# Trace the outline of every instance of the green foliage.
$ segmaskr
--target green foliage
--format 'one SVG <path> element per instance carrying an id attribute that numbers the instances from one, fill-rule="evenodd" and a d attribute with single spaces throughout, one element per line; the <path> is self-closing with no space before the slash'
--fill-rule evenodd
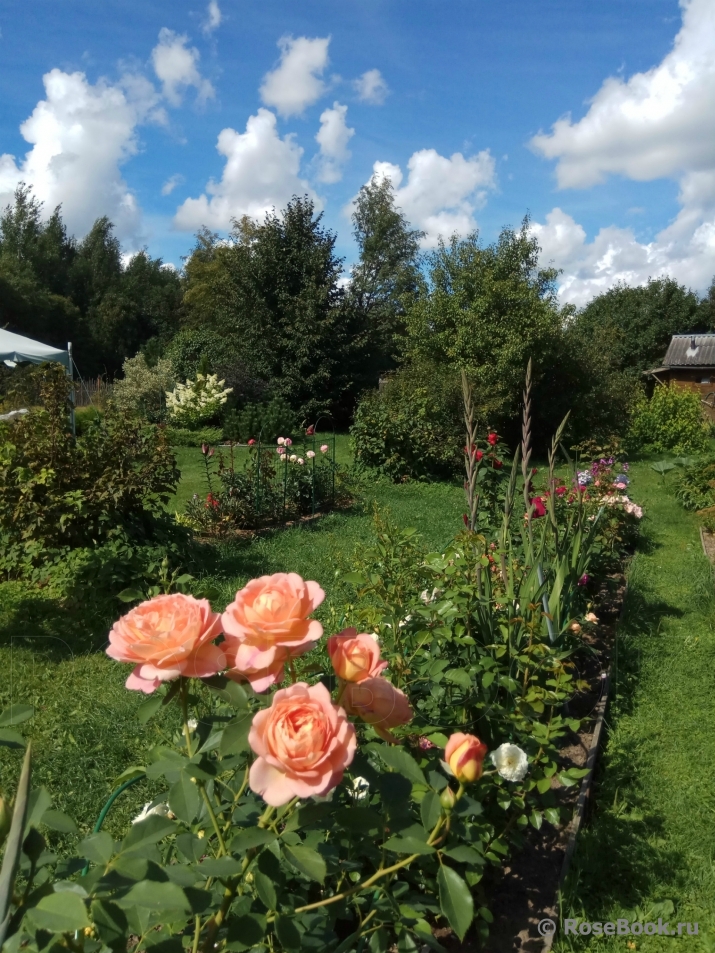
<path id="1" fill-rule="evenodd" d="M 164 434 L 155 427 L 147 428 L 132 418 L 116 413 L 107 413 L 74 442 L 68 429 L 69 383 L 60 365 L 44 365 L 37 371 L 44 408 L 34 409 L 11 428 L 2 427 L 0 455 L 0 529 L 4 545 L 3 562 L 7 565 L 18 559 L 18 551 L 33 563 L 44 560 L 47 550 L 87 546 L 108 539 L 119 530 L 140 536 L 149 535 L 179 477 Z"/>
<path id="2" fill-rule="evenodd" d="M 539 247 L 526 219 L 518 232 L 504 228 L 495 244 L 483 246 L 476 232 L 464 239 L 454 238 L 427 256 L 427 280 L 416 301 L 407 311 L 405 353 L 408 359 L 419 358 L 425 365 L 432 364 L 468 371 L 474 387 L 477 408 L 482 414 L 512 416 L 518 404 L 527 360 L 533 356 L 536 376 L 550 367 L 551 349 L 560 336 L 564 317 L 557 303 L 554 283 L 557 272 L 538 268 Z"/>
<path id="3" fill-rule="evenodd" d="M 707 458 L 684 468 L 675 482 L 675 495 L 685 509 L 692 510 L 699 510 L 715 506 L 715 460 Z"/>
<path id="4" fill-rule="evenodd" d="M 698 392 L 676 386 L 657 386 L 650 401 L 642 395 L 634 411 L 625 445 L 633 452 L 657 453 L 670 452 L 677 454 L 704 452 L 708 446 L 710 427 L 704 417 Z"/>
<path id="5" fill-rule="evenodd" d="M 400 354 L 405 333 L 405 309 L 414 298 L 419 287 L 419 242 L 423 234 L 411 229 L 404 215 L 395 205 L 394 188 L 389 178 L 374 178 L 361 188 L 356 198 L 352 217 L 354 238 L 358 248 L 358 261 L 352 268 L 347 305 L 355 314 L 364 337 L 365 352 L 361 359 L 362 379 L 366 387 L 376 387 L 380 374 L 395 367 Z"/>
<path id="6" fill-rule="evenodd" d="M 229 244 L 206 232 L 199 235 L 196 247 L 185 265 L 186 287 L 184 302 L 189 327 L 206 328 L 222 336 L 228 348 L 237 353 L 249 377 L 270 383 L 270 393 L 282 397 L 301 418 L 313 418 L 340 405 L 350 385 L 352 328 L 349 315 L 343 314 L 340 285 L 341 261 L 335 255 L 335 235 L 322 226 L 322 215 L 317 215 L 310 199 L 295 197 L 282 212 L 270 214 L 260 226 L 243 219 L 234 229 Z"/>
<path id="7" fill-rule="evenodd" d="M 18 185 L 12 205 L 8 205 L 0 218 L 0 326 L 63 348 L 72 339 L 76 361 L 86 376 L 119 372 L 123 361 L 153 339 L 165 343 L 177 329 L 182 292 L 178 274 L 142 251 L 123 266 L 119 243 L 106 216 L 98 219 L 81 243 L 67 235 L 59 207 L 43 222 L 43 209 L 26 184 Z"/>
<path id="8" fill-rule="evenodd" d="M 223 432 L 225 439 L 247 443 L 249 439 L 259 440 L 263 443 L 275 442 L 279 436 L 292 437 L 296 428 L 296 415 L 286 401 L 279 397 L 274 397 L 271 401 L 246 405 L 241 411 L 232 410 L 227 413 L 224 419 Z"/>
<path id="9" fill-rule="evenodd" d="M 614 369 L 638 372 L 660 365 L 673 334 L 684 333 L 701 329 L 703 325 L 697 295 L 671 278 L 649 279 L 645 286 L 631 287 L 621 283 L 593 299 L 575 318 L 572 332 L 606 356 Z"/>
<path id="10" fill-rule="evenodd" d="M 165 432 L 168 443 L 173 446 L 178 447 L 200 447 L 204 444 L 215 445 L 221 442 L 223 435 L 223 429 L 219 427 L 201 427 L 196 429 L 192 429 L 175 427 L 167 427 Z"/>
<path id="11" fill-rule="evenodd" d="M 405 368 L 393 376 L 381 392 L 372 392 L 364 396 L 357 407 L 351 433 L 354 445 L 356 464 L 377 469 L 394 480 L 450 477 L 461 468 L 463 435 L 461 396 L 457 375 L 448 368 L 429 368 L 416 364 Z"/>
<path id="12" fill-rule="evenodd" d="M 121 411 L 137 415 L 153 423 L 158 423 L 166 418 L 166 392 L 173 387 L 175 380 L 171 361 L 160 357 L 153 366 L 148 366 L 145 355 L 141 353 L 124 361 L 122 370 L 125 377 L 115 382 L 112 392 L 112 399 L 115 406 Z"/>

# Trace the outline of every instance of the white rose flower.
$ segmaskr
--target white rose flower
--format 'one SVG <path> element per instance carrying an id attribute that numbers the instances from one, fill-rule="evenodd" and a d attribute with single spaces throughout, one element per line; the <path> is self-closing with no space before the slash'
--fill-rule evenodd
<path id="1" fill-rule="evenodd" d="M 291 454 L 289 458 L 290 462 L 295 463 L 297 460 L 297 455 L 295 454 Z"/>
<path id="2" fill-rule="evenodd" d="M 499 775 L 508 781 L 517 782 L 524 778 L 528 770 L 528 759 L 526 754 L 519 746 L 509 743 L 504 743 L 491 753 L 490 757 Z"/>
<path id="3" fill-rule="evenodd" d="M 137 824 L 152 815 L 156 815 L 166 817 L 173 816 L 169 808 L 168 803 L 161 803 L 152 807 L 151 802 L 147 802 L 140 813 L 132 819 L 132 824 Z"/>

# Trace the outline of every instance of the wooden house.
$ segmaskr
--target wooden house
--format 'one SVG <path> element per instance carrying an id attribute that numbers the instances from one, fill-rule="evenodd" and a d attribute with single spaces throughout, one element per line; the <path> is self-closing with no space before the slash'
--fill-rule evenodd
<path id="1" fill-rule="evenodd" d="M 661 366 L 644 372 L 649 377 L 661 384 L 685 388 L 698 392 L 703 403 L 703 408 L 711 419 L 715 421 L 715 333 L 707 334 L 686 334 L 673 336 Z"/>

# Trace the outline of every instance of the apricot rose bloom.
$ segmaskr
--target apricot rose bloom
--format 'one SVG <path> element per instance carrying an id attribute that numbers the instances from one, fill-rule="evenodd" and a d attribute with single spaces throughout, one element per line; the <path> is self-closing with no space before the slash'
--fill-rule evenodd
<path id="1" fill-rule="evenodd" d="M 316 581 L 304 581 L 297 573 L 277 573 L 249 581 L 223 613 L 222 620 L 225 641 L 221 646 L 228 659 L 229 670 L 226 675 L 234 681 L 248 680 L 255 692 L 262 692 L 283 679 L 285 661 L 311 650 L 324 631 L 320 622 L 307 618 L 323 601 L 325 594 Z"/>
<path id="2" fill-rule="evenodd" d="M 351 682 L 360 682 L 367 678 L 379 676 L 387 668 L 388 662 L 380 660 L 380 648 L 371 635 L 364 633 L 358 634 L 355 628 L 347 628 L 340 633 L 329 638 L 327 644 L 327 650 L 334 669 L 339 678 Z"/>
<path id="3" fill-rule="evenodd" d="M 460 782 L 465 783 L 476 781 L 481 777 L 483 766 L 483 761 L 488 749 L 486 744 L 480 741 L 476 736 L 457 732 L 450 737 L 445 748 L 445 760 L 453 774 Z"/>
<path id="4" fill-rule="evenodd" d="M 373 727 L 380 737 L 391 743 L 397 743 L 398 739 L 391 733 L 390 729 L 409 723 L 412 719 L 413 713 L 406 695 L 383 677 L 371 677 L 358 682 L 347 682 L 340 700 L 348 713 L 358 717 Z"/>
<path id="5" fill-rule="evenodd" d="M 258 757 L 250 768 L 249 781 L 251 789 L 262 797 L 269 806 L 277 807 L 286 804 L 295 797 L 323 796 L 339 784 L 347 767 L 352 762 L 356 748 L 355 730 L 342 707 L 334 704 L 326 687 L 321 683 L 312 686 L 299 682 L 275 693 L 270 707 L 258 712 L 254 717 L 248 738 L 249 744 Z"/>
<path id="6" fill-rule="evenodd" d="M 109 633 L 109 646 L 106 651 L 111 658 L 136 665 L 126 681 L 126 688 L 150 694 L 163 682 L 183 677 L 208 677 L 221 671 L 227 666 L 223 650 L 211 642 L 221 633 L 221 617 L 212 611 L 208 600 L 177 593 L 157 596 L 140 604 L 118 620 Z"/>

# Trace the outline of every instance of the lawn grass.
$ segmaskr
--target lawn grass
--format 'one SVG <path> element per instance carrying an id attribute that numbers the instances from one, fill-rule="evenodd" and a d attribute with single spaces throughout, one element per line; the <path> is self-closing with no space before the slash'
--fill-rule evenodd
<path id="1" fill-rule="evenodd" d="M 611 703 L 608 715 L 609 735 L 598 773 L 594 813 L 588 826 L 581 832 L 563 903 L 563 916 L 579 916 L 592 922 L 625 919 L 657 922 L 659 914 L 673 929 L 678 922 L 699 923 L 699 938 L 635 937 L 557 939 L 554 950 L 625 950 L 627 940 L 643 951 L 692 950 L 715 950 L 715 868 L 712 861 L 715 840 L 715 694 L 712 687 L 715 668 L 715 599 L 711 566 L 702 553 L 695 516 L 685 512 L 646 463 L 634 467 L 636 497 L 645 507 L 644 540 L 631 565 L 624 616 L 619 627 Z M 655 906 L 670 900 L 675 909 L 671 914 Z"/>
<path id="2" fill-rule="evenodd" d="M 88 600 L 70 605 L 22 582 L 0 584 L 0 665 L 5 676 L 0 684 L 0 710 L 13 702 L 31 702 L 38 709 L 35 717 L 23 727 L 35 746 L 34 783 L 47 785 L 58 807 L 77 819 L 83 834 L 90 830 L 118 775 L 130 764 L 144 763 L 146 751 L 177 728 L 173 708 L 144 727 L 135 717 L 143 698 L 123 687 L 129 669 L 108 659 L 103 651 L 109 626 L 126 607 L 117 601 Z M 265 533 L 256 539 L 207 546 L 190 570 L 198 577 L 209 578 L 219 591 L 213 608 L 221 610 L 250 577 L 281 571 L 295 571 L 310 579 L 316 579 L 326 591 L 326 600 L 317 613 L 326 627 L 339 624 L 353 591 L 339 580 L 340 571 L 351 569 L 353 554 L 374 541 L 373 503 L 390 512 L 397 525 L 417 527 L 431 548 L 440 548 L 462 527 L 463 493 L 460 485 L 393 484 L 378 482 L 366 486 L 364 500 L 349 511 L 333 512 L 315 521 Z M 144 781 L 121 796 L 110 814 L 108 829 L 118 835 L 142 803 L 154 795 L 154 789 Z M 22 753 L 0 747 L 0 789 L 6 793 L 14 788 Z"/>

